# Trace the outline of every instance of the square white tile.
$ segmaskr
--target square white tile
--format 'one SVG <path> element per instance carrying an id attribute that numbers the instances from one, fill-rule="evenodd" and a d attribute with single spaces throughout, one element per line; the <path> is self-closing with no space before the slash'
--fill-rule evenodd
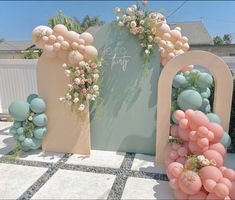
<path id="1" fill-rule="evenodd" d="M 54 163 L 56 162 L 64 156 L 64 155 L 65 154 L 61 153 L 45 152 L 41 150 L 32 150 L 34 151 L 26 152 L 25 152 L 16 159 L 22 160 L 33 161 L 45 162 Z"/>
<path id="2" fill-rule="evenodd" d="M 70 157 L 66 163 L 70 164 L 79 165 L 92 166 L 101 167 L 120 168 L 121 165 L 123 161 L 125 154 L 126 153 L 120 152 L 105 151 L 91 150 L 91 154 L 87 156 L 76 154 Z"/>
<path id="3" fill-rule="evenodd" d="M 10 164 L 0 164 L 0 199 L 15 199 L 19 197 L 42 175 L 46 172 L 47 168 L 43 168 L 27 166 L 23 166 Z"/>
<path id="4" fill-rule="evenodd" d="M 65 170 L 58 170 L 48 181 L 31 199 L 105 199 L 107 198 L 115 178 L 115 175 L 100 174 L 85 172 Z"/>
<path id="5" fill-rule="evenodd" d="M 130 177 L 127 181 L 122 195 L 122 199 L 161 199 L 159 200 L 165 199 L 169 200 L 170 199 L 174 199 L 173 196 L 172 192 L 169 186 L 169 182 L 163 181 L 158 181 L 151 179 L 138 178 Z"/>
<path id="6" fill-rule="evenodd" d="M 148 172 L 155 173 L 159 173 L 164 174 L 166 173 L 166 169 L 164 164 L 156 163 L 155 162 L 155 156 L 146 155 L 142 154 L 136 154 L 132 166 L 132 170 Z"/>
<path id="7" fill-rule="evenodd" d="M 9 135 L 1 135 L 0 133 L 0 157 L 4 156 L 5 155 L 14 149 L 15 143 L 15 141 L 13 137 Z"/>

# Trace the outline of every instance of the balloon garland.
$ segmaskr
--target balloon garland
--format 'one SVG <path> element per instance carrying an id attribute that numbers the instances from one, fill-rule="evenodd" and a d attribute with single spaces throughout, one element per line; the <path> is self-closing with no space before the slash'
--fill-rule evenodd
<path id="1" fill-rule="evenodd" d="M 14 120 L 13 126 L 10 128 L 10 132 L 13 136 L 19 145 L 20 148 L 24 151 L 28 151 L 32 149 L 37 149 L 41 147 L 42 140 L 46 134 L 47 133 L 47 129 L 46 127 L 48 119 L 45 113 L 44 113 L 46 108 L 46 104 L 43 98 L 40 97 L 36 94 L 32 94 L 28 96 L 27 101 L 21 100 L 17 100 L 11 103 L 8 109 L 9 113 Z"/>
<path id="2" fill-rule="evenodd" d="M 79 111 L 83 111 L 85 108 L 87 100 L 95 100 L 99 95 L 99 88 L 98 83 L 99 75 L 99 71 L 102 66 L 101 60 L 98 60 L 97 57 L 98 53 L 96 48 L 92 44 L 94 40 L 93 36 L 90 33 L 86 32 L 79 34 L 73 31 L 68 31 L 66 27 L 62 24 L 58 24 L 52 29 L 46 26 L 39 26 L 35 28 L 32 32 L 32 40 L 34 44 L 43 49 L 45 55 L 51 58 L 59 57 L 64 63 L 62 66 L 64 69 L 66 76 L 69 77 L 70 82 L 68 85 L 68 90 L 66 94 L 58 100 L 62 102 L 66 103 L 71 106 L 73 105 L 77 105 Z"/>
<path id="3" fill-rule="evenodd" d="M 118 26 L 127 28 L 131 34 L 136 35 L 140 42 L 140 44 L 144 51 L 145 58 L 148 59 L 153 52 L 153 45 L 158 45 L 160 51 L 161 63 L 163 67 L 167 64 L 167 62 L 176 56 L 181 54 L 189 50 L 188 38 L 182 35 L 180 27 L 177 27 L 172 30 L 167 23 L 165 18 L 162 14 L 155 12 L 142 10 L 139 5 L 134 5 L 124 10 L 118 7 L 115 8 L 114 11 L 116 15 L 117 23 Z M 191 65 L 185 67 L 182 71 L 188 71 L 192 70 L 193 66 Z"/>

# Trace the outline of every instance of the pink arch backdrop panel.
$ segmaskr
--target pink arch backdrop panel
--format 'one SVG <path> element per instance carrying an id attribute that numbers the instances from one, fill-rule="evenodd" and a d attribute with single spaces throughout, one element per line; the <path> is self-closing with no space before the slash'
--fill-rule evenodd
<path id="1" fill-rule="evenodd" d="M 220 58 L 213 54 L 208 52 L 195 50 L 180 55 L 176 57 L 169 61 L 162 71 L 159 79 L 158 88 L 157 116 L 156 129 L 156 162 L 164 162 L 164 149 L 168 142 L 169 137 L 170 123 L 171 97 L 172 82 L 175 75 L 184 67 L 192 64 L 196 65 L 200 65 L 208 69 L 212 74 L 214 78 L 215 84 L 214 105 L 213 112 L 220 116 L 223 128 L 228 132 L 229 126 L 230 116 L 230 112 L 232 100 L 233 83 L 233 79 L 229 68 L 225 62 Z"/>
<path id="2" fill-rule="evenodd" d="M 67 92 L 67 85 L 69 80 L 64 73 L 64 69 L 62 67 L 63 62 L 57 58 L 49 58 L 44 54 L 38 59 L 37 68 L 37 81 L 38 91 L 39 95 L 45 99 L 47 104 L 47 108 L 46 113 L 48 117 L 48 132 L 46 136 L 43 141 L 42 147 L 44 151 L 60 152 L 64 152 L 84 154 L 90 154 L 90 129 L 89 114 L 89 110 L 87 109 L 81 113 L 79 111 L 71 110 L 71 107 L 60 102 L 59 99 L 61 97 Z"/>

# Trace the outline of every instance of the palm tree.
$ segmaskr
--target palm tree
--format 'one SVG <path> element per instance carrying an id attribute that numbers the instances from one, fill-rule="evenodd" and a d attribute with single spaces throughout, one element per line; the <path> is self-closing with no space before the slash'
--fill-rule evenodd
<path id="1" fill-rule="evenodd" d="M 232 35 L 230 34 L 224 34 L 223 39 L 224 43 L 227 44 L 231 44 L 232 42 Z"/>

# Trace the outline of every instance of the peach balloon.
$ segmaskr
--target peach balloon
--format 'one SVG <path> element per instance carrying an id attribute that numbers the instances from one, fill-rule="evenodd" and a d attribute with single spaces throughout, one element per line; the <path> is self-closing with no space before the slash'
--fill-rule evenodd
<path id="1" fill-rule="evenodd" d="M 85 45 L 85 43 L 84 39 L 79 39 L 78 42 L 78 44 L 83 45 Z"/>
<path id="2" fill-rule="evenodd" d="M 163 39 L 167 41 L 171 41 L 171 35 L 168 33 L 164 33 L 162 37 Z"/>
<path id="3" fill-rule="evenodd" d="M 182 46 L 183 45 L 181 41 L 176 41 L 175 45 L 175 49 L 178 50 L 180 50 Z"/>
<path id="4" fill-rule="evenodd" d="M 210 131 L 214 133 L 214 142 L 219 142 L 223 136 L 224 135 L 224 131 L 222 127 L 220 127 L 222 126 L 216 123 L 212 123 L 212 122 L 208 124 L 207 127 Z"/>
<path id="5" fill-rule="evenodd" d="M 72 49 L 77 50 L 79 45 L 77 42 L 73 42 L 71 45 Z"/>
<path id="6" fill-rule="evenodd" d="M 33 29 L 32 34 L 32 40 L 35 45 L 40 48 L 43 48 L 45 44 L 45 41 L 42 40 L 42 37 L 45 36 L 46 36 L 46 32 L 49 30 L 50 30 L 52 29 L 46 26 L 37 26 L 37 27 Z"/>
<path id="7" fill-rule="evenodd" d="M 179 27 L 175 27 L 175 30 L 177 30 L 181 32 L 181 28 Z"/>
<path id="8" fill-rule="evenodd" d="M 214 150 L 208 150 L 204 152 L 203 155 L 209 160 L 214 160 L 216 162 L 216 166 L 219 167 L 221 167 L 222 166 L 224 161 L 223 160 L 223 156 L 222 158 L 221 154 Z"/>
<path id="9" fill-rule="evenodd" d="M 47 36 L 43 36 L 42 39 L 45 43 L 48 42 L 49 38 Z"/>
<path id="10" fill-rule="evenodd" d="M 69 31 L 65 33 L 64 37 L 67 41 L 71 43 L 74 42 L 78 42 L 79 41 L 80 35 L 77 33 L 73 31 Z"/>
<path id="11" fill-rule="evenodd" d="M 198 139 L 197 143 L 199 147 L 204 148 L 204 147 L 208 147 L 209 146 L 209 142 L 207 138 L 202 138 Z"/>
<path id="12" fill-rule="evenodd" d="M 177 110 L 174 114 L 174 115 L 177 120 L 181 120 L 181 119 L 185 118 L 185 113 L 181 110 Z"/>
<path id="13" fill-rule="evenodd" d="M 52 44 L 56 41 L 56 36 L 55 35 L 51 35 L 47 38 L 49 38 L 49 43 Z"/>
<path id="14" fill-rule="evenodd" d="M 183 43 L 187 43 L 188 42 L 188 38 L 186 36 L 182 36 L 184 37 L 180 37 L 182 38 L 180 39 Z"/>
<path id="15" fill-rule="evenodd" d="M 185 193 L 191 195 L 197 194 L 200 190 L 202 186 L 202 183 L 200 178 L 197 173 L 194 172 L 190 170 L 182 172 L 178 180 L 178 183 L 181 190 Z"/>
<path id="16" fill-rule="evenodd" d="M 208 179 L 203 182 L 203 187 L 204 185 L 205 190 L 211 193 L 215 192 L 214 191 L 214 189 L 217 183 L 213 180 L 212 179 Z"/>
<path id="17" fill-rule="evenodd" d="M 68 50 L 70 46 L 68 42 L 67 41 L 63 41 L 61 44 L 61 48 L 64 50 Z"/>
<path id="18" fill-rule="evenodd" d="M 168 155 L 171 160 L 176 160 L 177 159 L 179 155 L 178 155 L 177 151 L 173 150 L 171 150 Z"/>
<path id="19" fill-rule="evenodd" d="M 64 41 L 64 37 L 60 35 L 58 36 L 57 36 L 56 40 L 61 43 Z"/>
<path id="20" fill-rule="evenodd" d="M 174 46 L 172 42 L 168 41 L 166 43 L 166 48 L 168 52 L 172 52 L 174 50 Z"/>
<path id="21" fill-rule="evenodd" d="M 186 199 L 184 200 L 188 199 L 188 195 L 183 192 L 180 190 L 174 190 L 173 192 L 174 196 L 177 200 L 181 200 Z"/>
<path id="22" fill-rule="evenodd" d="M 84 32 L 80 35 L 80 39 L 83 39 L 85 42 L 86 47 L 87 45 L 91 45 L 92 44 L 94 40 L 93 36 L 89 33 L 88 32 Z"/>
<path id="23" fill-rule="evenodd" d="M 224 198 L 229 195 L 229 188 L 227 187 L 228 186 L 222 183 L 217 183 L 214 189 L 215 194 L 219 197 L 223 199 Z"/>
<path id="24" fill-rule="evenodd" d="M 161 37 L 158 37 L 158 36 L 154 38 L 154 42 L 158 44 L 161 40 Z"/>
<path id="25" fill-rule="evenodd" d="M 177 179 L 174 178 L 170 180 L 169 183 L 170 187 L 174 190 L 179 189 L 179 187 Z"/>
<path id="26" fill-rule="evenodd" d="M 84 52 L 85 48 L 85 46 L 83 45 L 79 45 L 78 48 L 79 52 L 82 53 Z"/>
<path id="27" fill-rule="evenodd" d="M 53 33 L 52 29 L 48 29 L 46 32 L 46 36 L 48 36 L 48 37 Z"/>
<path id="28" fill-rule="evenodd" d="M 159 42 L 159 46 L 165 48 L 167 44 L 165 40 L 162 40 Z"/>
<path id="29" fill-rule="evenodd" d="M 180 31 L 176 30 L 171 30 L 171 36 L 176 40 L 182 39 L 181 38 L 182 36 Z"/>
<path id="30" fill-rule="evenodd" d="M 184 43 L 182 46 L 182 50 L 187 51 L 188 51 L 189 47 L 190 48 L 188 43 Z"/>
<path id="31" fill-rule="evenodd" d="M 179 127 L 183 129 L 188 129 L 189 128 L 189 124 L 188 119 L 183 119 L 179 121 Z"/>
<path id="32" fill-rule="evenodd" d="M 167 59 L 169 59 L 169 60 L 175 57 L 176 55 L 172 52 L 171 52 L 167 55 Z"/>
<path id="33" fill-rule="evenodd" d="M 210 142 L 213 141 L 214 141 L 214 133 L 210 131 L 209 130 L 207 137 Z"/>
<path id="34" fill-rule="evenodd" d="M 201 191 L 198 192 L 198 193 L 194 195 L 190 195 L 188 199 L 189 200 L 204 200 L 207 196 L 207 194 L 205 192 Z"/>
<path id="35" fill-rule="evenodd" d="M 83 60 L 83 55 L 82 55 L 77 51 L 70 51 L 68 55 L 68 59 L 69 63 L 73 65 L 78 64 L 79 64 L 79 62 Z"/>
<path id="36" fill-rule="evenodd" d="M 57 24 L 53 29 L 53 34 L 55 34 L 57 36 L 61 35 L 64 36 L 68 31 L 67 27 L 62 24 Z"/>
<path id="37" fill-rule="evenodd" d="M 213 166 L 207 166 L 203 167 L 199 172 L 199 175 L 202 181 L 203 182 L 204 182 L 208 179 L 211 179 L 215 181 L 216 182 L 218 182 L 223 176 L 221 172 L 217 167 Z"/>
<path id="38" fill-rule="evenodd" d="M 84 52 L 86 60 L 93 60 L 97 58 L 98 54 L 97 49 L 95 47 L 91 46 L 85 46 L 85 48 Z"/>
<path id="39" fill-rule="evenodd" d="M 226 152 L 226 150 L 222 144 L 220 143 L 217 143 L 210 145 L 209 149 L 212 150 L 214 150 L 218 152 L 223 156 L 225 156 Z"/>
<path id="40" fill-rule="evenodd" d="M 160 35 L 161 33 L 163 35 L 165 33 L 169 33 L 170 32 L 170 28 L 169 25 L 168 25 L 165 23 L 163 23 L 159 28 Z"/>
<path id="41" fill-rule="evenodd" d="M 61 47 L 61 44 L 58 42 L 54 43 L 53 46 L 55 51 L 59 51 Z"/>

